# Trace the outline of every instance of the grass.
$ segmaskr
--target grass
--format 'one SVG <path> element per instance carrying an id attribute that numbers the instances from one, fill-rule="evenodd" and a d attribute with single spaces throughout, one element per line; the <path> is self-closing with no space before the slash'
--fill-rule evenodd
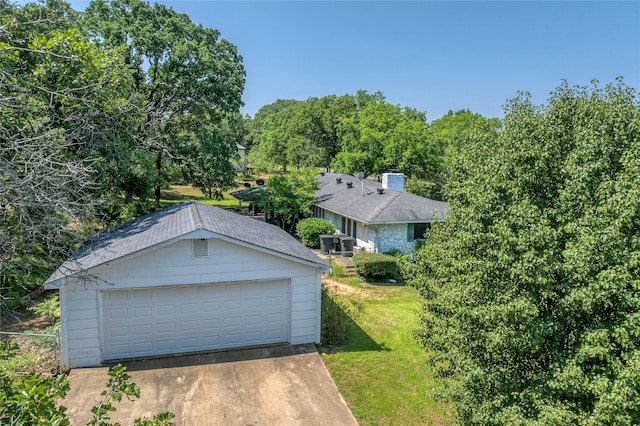
<path id="1" fill-rule="evenodd" d="M 244 189 L 244 184 L 248 183 L 254 187 L 257 178 L 267 179 L 269 175 L 249 176 L 245 176 L 239 173 L 237 180 L 239 187 L 223 193 L 223 199 L 219 200 L 208 198 L 197 188 L 190 185 L 172 185 L 167 189 L 161 190 L 161 203 L 163 207 L 167 207 L 171 205 L 192 200 L 196 200 L 203 203 L 220 207 L 247 208 L 249 203 L 244 203 L 240 204 L 240 202 L 229 194 L 229 193 L 239 189 Z"/>
<path id="2" fill-rule="evenodd" d="M 426 352 L 415 343 L 412 334 L 417 325 L 420 302 L 416 290 L 410 287 L 398 286 L 375 286 L 325 280 L 325 284 L 335 298 L 342 298 L 362 305 L 362 310 L 347 344 L 335 351 L 322 350 L 322 357 L 340 391 L 360 424 L 369 425 L 448 425 L 455 423 L 450 405 L 436 402 L 432 396 L 432 390 L 436 385 L 428 369 Z"/>
<path id="3" fill-rule="evenodd" d="M 220 207 L 240 207 L 240 202 L 234 198 L 227 192 L 223 193 L 223 199 L 219 200 L 208 198 L 198 189 L 188 185 L 172 185 L 168 189 L 162 190 L 161 197 L 161 202 L 167 206 L 191 200 L 196 200 L 204 203 Z M 242 203 L 242 207 L 247 207 L 249 203 Z"/>
<path id="4" fill-rule="evenodd" d="M 14 356 L 6 359 L 0 359 L 0 367 L 6 368 L 6 372 L 9 376 L 26 373 L 40 373 L 47 376 L 57 373 L 59 364 L 57 359 L 58 349 L 57 337 L 43 336 L 43 334 L 56 336 L 60 325 L 59 321 L 58 298 L 57 293 L 43 296 L 30 308 L 15 312 L 16 317 L 9 321 L 4 320 L 3 331 L 25 334 L 4 335 L 1 337 L 18 346 Z"/>

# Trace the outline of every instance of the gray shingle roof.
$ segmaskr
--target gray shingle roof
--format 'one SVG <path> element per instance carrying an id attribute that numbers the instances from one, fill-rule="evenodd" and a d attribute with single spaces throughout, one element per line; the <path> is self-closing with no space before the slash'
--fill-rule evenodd
<path id="1" fill-rule="evenodd" d="M 227 238 L 277 252 L 285 255 L 325 267 L 326 263 L 292 236 L 275 226 L 212 206 L 194 201 L 189 201 L 150 214 L 98 233 L 84 245 L 53 274 L 44 284 L 47 284 L 69 275 L 92 268 L 174 239 L 198 230 L 206 230 Z"/>
<path id="2" fill-rule="evenodd" d="M 355 177 L 350 175 L 331 173 L 327 173 L 317 178 L 319 187 L 315 195 L 317 206 L 367 224 L 394 223 L 426 222 L 436 220 L 441 220 L 447 212 L 448 203 L 429 199 L 405 192 L 385 189 L 383 194 L 378 194 L 377 188 L 381 188 L 381 184 L 371 180 L 363 179 L 364 191 L 359 180 Z M 353 182 L 353 188 L 347 188 L 346 182 Z M 335 178 L 342 178 L 342 183 L 338 184 Z"/>

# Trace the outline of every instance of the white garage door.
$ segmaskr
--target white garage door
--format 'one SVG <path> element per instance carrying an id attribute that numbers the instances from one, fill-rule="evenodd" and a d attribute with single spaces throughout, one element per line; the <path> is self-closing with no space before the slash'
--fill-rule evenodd
<path id="1" fill-rule="evenodd" d="M 289 326 L 289 287 L 286 281 L 239 283 L 219 285 L 205 285 L 107 291 L 102 292 L 102 326 L 103 360 L 150 356 L 287 342 Z"/>

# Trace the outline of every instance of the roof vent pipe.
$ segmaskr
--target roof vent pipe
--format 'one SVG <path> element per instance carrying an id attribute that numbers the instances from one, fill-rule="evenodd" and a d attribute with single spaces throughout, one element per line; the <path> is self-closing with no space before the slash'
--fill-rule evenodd
<path id="1" fill-rule="evenodd" d="M 384 193 L 384 188 L 377 188 L 377 192 L 379 196 L 380 195 Z"/>
<path id="2" fill-rule="evenodd" d="M 336 178 L 336 183 L 339 184 L 342 182 L 342 178 Z"/>
<path id="3" fill-rule="evenodd" d="M 347 187 L 348 188 L 353 188 L 353 184 L 352 182 L 348 182 L 346 183 Z"/>

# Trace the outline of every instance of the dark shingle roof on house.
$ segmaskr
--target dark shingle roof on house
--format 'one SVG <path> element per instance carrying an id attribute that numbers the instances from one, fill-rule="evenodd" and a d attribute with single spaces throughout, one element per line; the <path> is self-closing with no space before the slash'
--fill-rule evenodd
<path id="1" fill-rule="evenodd" d="M 45 284 L 52 282 L 69 275 L 92 268 L 174 239 L 198 230 L 206 230 L 230 239 L 249 244 L 322 266 L 326 266 L 325 262 L 289 234 L 277 227 L 266 223 L 212 206 L 193 201 L 189 201 L 150 214 L 98 233 L 84 245 L 47 280 Z"/>
<path id="2" fill-rule="evenodd" d="M 381 184 L 372 180 L 364 179 L 362 182 L 364 186 L 364 192 L 359 180 L 355 177 L 350 175 L 331 173 L 327 173 L 317 178 L 319 187 L 315 195 L 316 200 L 315 205 L 327 210 L 368 224 L 426 222 L 442 219 L 447 212 L 448 203 L 429 199 L 405 192 L 387 189 L 382 194 L 378 194 L 377 188 L 381 188 Z M 353 182 L 353 188 L 347 188 L 347 182 Z M 336 178 L 342 178 L 342 183 L 337 183 Z"/>

